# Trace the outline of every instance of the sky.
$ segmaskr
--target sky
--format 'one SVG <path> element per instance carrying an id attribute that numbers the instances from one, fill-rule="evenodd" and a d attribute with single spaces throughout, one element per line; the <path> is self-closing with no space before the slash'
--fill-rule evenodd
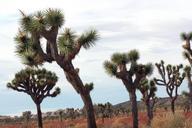
<path id="1" fill-rule="evenodd" d="M 182 63 L 187 64 L 187 61 L 182 58 L 182 42 L 180 38 L 180 33 L 192 31 L 192 16 L 191 0 L 107 0 L 59 0 L 55 1 L 51 0 L 0 0 L 0 82 L 0 115 L 19 115 L 24 111 L 31 110 L 34 114 L 36 110 L 35 106 L 30 97 L 25 94 L 19 93 L 6 88 L 6 84 L 13 79 L 15 73 L 19 71 L 24 67 L 15 52 L 15 44 L 13 39 L 17 32 L 19 27 L 19 20 L 21 16 L 19 9 L 23 11 L 27 14 L 30 14 L 36 11 L 43 10 L 49 8 L 57 8 L 62 10 L 65 16 L 65 24 L 61 29 L 61 33 L 66 27 L 70 28 L 78 33 L 81 33 L 91 28 L 97 29 L 101 38 L 96 42 L 96 46 L 88 50 L 82 50 L 78 55 L 73 62 L 75 67 L 80 68 L 80 76 L 84 83 L 94 82 L 94 91 L 91 92 L 91 96 L 94 103 L 101 103 L 110 102 L 114 104 L 120 103 L 129 100 L 128 94 L 121 81 L 113 77 L 109 77 L 105 72 L 103 68 L 103 62 L 108 59 L 115 52 L 127 52 L 132 49 L 136 49 L 139 50 L 141 56 L 139 62 L 142 63 L 153 62 L 151 63 L 159 62 L 162 58 L 167 63 L 174 64 L 178 64 Z M 69 107 L 80 108 L 84 106 L 79 95 L 77 95 L 73 88 L 67 81 L 64 74 L 61 69 L 57 64 L 53 63 L 51 64 L 45 64 L 43 67 L 55 72 L 59 77 L 58 85 L 62 90 L 61 94 L 55 98 L 48 98 L 43 101 L 42 106 L 42 112 L 52 111 Z M 162 97 L 167 96 L 164 88 L 162 87 L 158 89 L 157 95 Z M 179 91 L 180 92 L 187 89 L 186 81 L 185 80 Z M 142 97 L 138 92 L 138 100 Z"/>

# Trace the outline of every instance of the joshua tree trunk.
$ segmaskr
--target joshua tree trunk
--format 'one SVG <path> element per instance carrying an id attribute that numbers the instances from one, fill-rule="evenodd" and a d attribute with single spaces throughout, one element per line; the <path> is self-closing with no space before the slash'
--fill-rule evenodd
<path id="1" fill-rule="evenodd" d="M 102 124 L 104 124 L 104 116 L 102 116 Z"/>
<path id="2" fill-rule="evenodd" d="M 38 124 L 38 128 L 43 128 L 42 118 L 42 114 L 40 104 L 36 104 L 37 110 L 37 114 Z"/>
<path id="3" fill-rule="evenodd" d="M 192 104 L 192 82 L 189 82 L 188 85 L 189 91 L 190 101 L 191 106 Z"/>
<path id="4" fill-rule="evenodd" d="M 88 125 L 87 123 L 88 126 L 86 127 L 91 128 L 96 128 L 95 116 L 94 113 L 93 104 L 91 99 L 90 94 L 88 94 L 80 96 L 82 97 L 86 110 L 87 116 Z"/>
<path id="5" fill-rule="evenodd" d="M 148 126 L 152 125 L 151 124 L 151 120 L 153 119 L 153 109 L 150 103 L 150 101 L 147 101 L 146 106 L 147 106 L 147 110 L 148 122 Z"/>
<path id="6" fill-rule="evenodd" d="M 60 128 L 63 128 L 62 124 L 63 126 L 63 120 L 61 115 L 60 117 Z"/>
<path id="7" fill-rule="evenodd" d="M 188 72 L 187 76 L 188 84 L 189 91 L 190 105 L 192 105 L 192 81 L 191 76 Z"/>
<path id="8" fill-rule="evenodd" d="M 132 92 L 129 92 L 131 104 L 132 106 L 132 112 L 133 124 L 133 128 L 138 128 L 138 113 L 137 102 L 136 97 L 137 99 L 135 92 L 137 90 L 132 90 Z"/>
<path id="9" fill-rule="evenodd" d="M 175 114 L 175 99 L 172 99 L 171 102 L 171 109 L 173 114 Z"/>
<path id="10" fill-rule="evenodd" d="M 65 71 L 65 74 L 67 79 L 72 85 L 77 92 L 81 97 L 84 103 L 84 105 L 86 109 L 87 120 L 88 124 L 87 123 L 87 128 L 97 128 L 95 120 L 95 117 L 93 105 L 90 95 L 89 91 L 86 88 L 83 84 L 83 83 L 80 78 L 77 71 L 72 67 L 69 69 L 71 70 Z M 70 66 L 72 66 L 71 64 Z"/>

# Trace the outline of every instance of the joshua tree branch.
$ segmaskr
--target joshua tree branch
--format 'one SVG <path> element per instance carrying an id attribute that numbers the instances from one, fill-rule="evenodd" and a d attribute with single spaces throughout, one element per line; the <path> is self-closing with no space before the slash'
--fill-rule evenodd
<path id="1" fill-rule="evenodd" d="M 157 85 L 164 86 L 166 85 L 165 81 L 164 81 L 160 79 L 155 78 L 154 81 L 155 81 Z"/>
<path id="2" fill-rule="evenodd" d="M 67 60 L 70 61 L 74 59 L 75 57 L 79 52 L 82 46 L 81 44 L 77 42 L 75 46 L 75 47 L 71 53 L 69 53 L 68 57 L 67 55 Z"/>

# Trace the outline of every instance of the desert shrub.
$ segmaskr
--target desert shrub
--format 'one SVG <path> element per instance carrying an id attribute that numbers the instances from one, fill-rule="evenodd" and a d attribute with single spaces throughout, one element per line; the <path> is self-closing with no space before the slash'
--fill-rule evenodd
<path id="1" fill-rule="evenodd" d="M 127 120 L 126 120 L 123 118 L 119 118 L 117 119 L 112 123 L 112 127 L 110 128 L 132 128 L 127 124 Z"/>
<path id="2" fill-rule="evenodd" d="M 76 124 L 74 128 L 86 128 L 87 126 L 87 124 L 85 123 L 79 123 L 77 124 Z"/>
<path id="3" fill-rule="evenodd" d="M 187 119 L 185 122 L 185 128 L 192 128 L 192 119 Z"/>
<path id="4" fill-rule="evenodd" d="M 189 128 L 191 127 L 186 127 L 186 123 L 188 126 L 189 124 L 187 124 L 187 121 L 183 115 L 178 113 L 177 112 L 174 116 L 172 113 L 168 113 L 161 115 L 154 117 L 154 118 L 151 125 L 152 127 L 153 128 Z"/>

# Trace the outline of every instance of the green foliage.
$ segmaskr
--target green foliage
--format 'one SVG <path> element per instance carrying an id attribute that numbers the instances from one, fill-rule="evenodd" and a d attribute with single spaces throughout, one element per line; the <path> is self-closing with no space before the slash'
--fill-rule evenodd
<path id="1" fill-rule="evenodd" d="M 180 35 L 182 40 L 186 40 L 187 38 L 187 37 L 186 33 L 182 32 L 184 33 L 180 33 L 182 34 Z"/>
<path id="2" fill-rule="evenodd" d="M 117 66 L 109 61 L 105 61 L 104 63 L 104 67 L 106 71 L 106 73 L 112 76 L 116 75 L 117 71 Z"/>
<path id="3" fill-rule="evenodd" d="M 26 123 L 27 122 L 28 123 L 32 116 L 31 111 L 26 111 L 22 113 L 22 116 Z"/>
<path id="4" fill-rule="evenodd" d="M 15 74 L 15 77 L 11 82 L 7 84 L 7 87 L 17 91 L 26 93 L 30 95 L 36 103 L 41 103 L 44 98 L 48 96 L 54 97 L 56 96 L 60 93 L 60 89 L 59 88 L 55 88 L 55 91 L 51 93 L 50 91 L 51 91 L 56 84 L 58 78 L 55 73 L 48 71 L 45 69 L 39 69 L 28 68 L 24 69 Z"/>
<path id="5" fill-rule="evenodd" d="M 139 58 L 139 54 L 137 50 L 131 50 L 128 54 L 128 60 L 133 61 L 137 61 Z"/>
<path id="6" fill-rule="evenodd" d="M 181 39 L 183 40 L 187 40 L 187 39 L 191 40 L 192 38 L 192 32 L 188 33 L 183 32 L 182 34 L 181 32 Z"/>
<path id="7" fill-rule="evenodd" d="M 43 62 L 42 57 L 35 53 L 35 52 L 28 50 L 24 51 L 22 54 L 18 54 L 21 59 L 23 64 L 30 66 L 37 66 L 42 64 Z"/>
<path id="8" fill-rule="evenodd" d="M 140 81 L 139 89 L 143 90 L 144 91 L 148 91 L 149 87 L 149 86 L 148 82 L 149 83 L 148 79 L 142 79 L 144 80 Z"/>
<path id="9" fill-rule="evenodd" d="M 124 53 L 114 53 L 111 58 L 111 61 L 115 64 L 117 65 L 122 64 L 126 64 L 128 62 L 128 58 L 126 54 Z"/>
<path id="10" fill-rule="evenodd" d="M 71 60 L 75 58 L 75 57 L 79 52 L 82 46 L 86 49 L 87 49 L 94 45 L 96 40 L 99 38 L 97 31 L 93 29 L 88 31 L 87 31 L 79 36 L 78 36 L 70 29 L 66 28 L 63 34 L 57 38 L 58 36 L 59 29 L 64 23 L 64 16 L 61 10 L 57 9 L 52 9 L 50 8 L 44 11 L 38 11 L 35 13 L 28 15 L 21 11 L 22 16 L 20 20 L 20 25 L 19 34 L 15 36 L 16 48 L 16 52 L 25 64 L 30 66 L 34 66 L 41 65 L 45 62 L 50 62 L 55 61 L 56 56 L 60 56 L 60 58 L 65 57 L 71 59 Z M 41 42 L 40 42 L 43 37 L 47 40 L 46 47 L 46 51 L 42 49 Z M 53 44 L 54 49 L 50 47 L 50 42 L 52 46 Z M 68 54 L 71 53 L 73 54 Z"/>
<path id="11" fill-rule="evenodd" d="M 149 63 L 145 65 L 141 64 L 138 64 L 134 66 L 134 73 L 143 74 L 147 75 L 151 75 L 153 71 L 153 65 L 150 63 Z"/>
<path id="12" fill-rule="evenodd" d="M 136 73 L 140 75 L 141 76 L 146 75 L 144 76 L 149 75 L 151 75 L 153 71 L 153 65 L 150 63 L 149 63 L 145 65 L 141 64 L 137 64 L 137 60 L 139 59 L 139 54 L 137 50 L 131 50 L 130 52 L 126 53 L 114 53 L 111 57 L 111 61 L 105 61 L 104 63 L 104 67 L 107 73 L 108 74 L 112 76 L 117 75 L 117 72 L 121 72 L 122 70 L 127 71 L 133 76 Z M 130 66 L 129 70 L 127 70 L 126 64 L 130 64 Z"/>
<path id="13" fill-rule="evenodd" d="M 40 46 L 39 42 L 36 41 L 30 37 L 29 36 L 26 32 L 21 32 L 21 30 L 15 38 L 16 46 L 16 51 L 15 51 L 17 55 L 21 58 L 23 63 L 30 66 L 36 66 L 40 64 L 40 66 L 43 62 L 43 59 L 41 55 L 39 54 L 39 50 L 41 46 Z"/>
<path id="14" fill-rule="evenodd" d="M 99 36 L 96 30 L 90 30 L 84 33 L 78 38 L 78 41 L 85 49 L 89 49 L 91 46 L 95 45 L 95 41 L 98 40 Z"/>
<path id="15" fill-rule="evenodd" d="M 63 25 L 64 21 L 64 16 L 61 10 L 57 9 L 53 9 L 49 8 L 51 9 L 46 10 L 45 17 L 47 18 L 45 18 L 48 25 L 49 26 L 57 27 L 61 27 Z"/>
<path id="16" fill-rule="evenodd" d="M 88 89 L 88 91 L 92 91 L 94 88 L 94 84 L 92 83 L 86 83 L 85 86 L 86 89 Z"/>
<path id="17" fill-rule="evenodd" d="M 53 92 L 51 97 L 55 97 L 59 94 L 61 93 L 61 89 L 58 87 L 56 87 L 54 92 Z"/>
<path id="18" fill-rule="evenodd" d="M 144 70 L 145 74 L 150 75 L 153 73 L 153 67 L 152 63 L 149 63 L 145 65 Z"/>
<path id="19" fill-rule="evenodd" d="M 157 88 L 155 82 L 152 80 L 149 81 L 148 79 L 142 79 L 144 80 L 140 81 L 140 83 L 138 87 L 143 95 L 143 96 L 147 94 L 149 97 L 150 98 L 155 98 L 155 93 L 157 90 Z M 144 96 L 143 98 L 145 98 Z"/>
<path id="20" fill-rule="evenodd" d="M 21 28 L 27 32 L 36 33 L 36 32 L 40 32 L 45 29 L 47 28 L 54 27 L 61 27 L 63 25 L 64 21 L 64 16 L 60 10 L 56 9 L 49 9 L 44 12 L 39 11 L 36 13 L 32 15 L 27 15 L 29 16 L 25 15 L 22 11 L 20 11 L 22 15 L 22 17 L 20 21 L 21 27 Z"/>
<path id="21" fill-rule="evenodd" d="M 74 32 L 70 31 L 72 30 L 68 28 L 66 28 L 64 32 L 58 39 L 58 47 L 62 55 L 67 55 L 74 50 L 75 40 L 76 36 Z"/>
<path id="22" fill-rule="evenodd" d="M 119 64 L 126 64 L 131 61 L 132 63 L 137 61 L 139 58 L 139 54 L 137 50 L 131 50 L 130 52 L 126 53 L 114 53 L 111 57 L 111 61 L 116 64 L 118 65 Z"/>

